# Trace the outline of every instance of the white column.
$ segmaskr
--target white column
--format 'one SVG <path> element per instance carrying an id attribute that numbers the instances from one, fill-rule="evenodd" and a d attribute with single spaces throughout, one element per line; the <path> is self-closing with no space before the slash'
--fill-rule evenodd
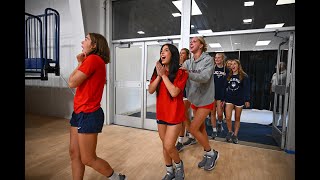
<path id="1" fill-rule="evenodd" d="M 72 29 L 72 38 L 71 43 L 73 46 L 73 50 L 71 50 L 71 51 L 74 56 L 74 60 L 73 67 L 70 68 L 74 69 L 76 66 L 77 68 L 78 63 L 76 59 L 76 55 L 81 52 L 81 41 L 83 41 L 85 37 L 83 20 L 81 4 L 80 0 L 69 0 L 69 5 L 71 17 Z"/>
<path id="2" fill-rule="evenodd" d="M 181 0 L 182 2 L 182 10 L 181 15 L 182 13 L 181 20 L 181 42 L 179 45 L 179 51 L 183 48 L 188 48 L 189 50 L 189 45 L 190 37 L 189 39 L 190 33 L 190 28 L 191 10 L 191 0 Z"/>

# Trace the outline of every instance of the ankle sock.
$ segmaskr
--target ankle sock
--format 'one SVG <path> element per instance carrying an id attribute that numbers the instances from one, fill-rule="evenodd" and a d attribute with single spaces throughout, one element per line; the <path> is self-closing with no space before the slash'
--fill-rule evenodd
<path id="1" fill-rule="evenodd" d="M 166 171 L 172 173 L 173 173 L 173 168 L 172 164 L 170 165 L 166 165 Z"/>

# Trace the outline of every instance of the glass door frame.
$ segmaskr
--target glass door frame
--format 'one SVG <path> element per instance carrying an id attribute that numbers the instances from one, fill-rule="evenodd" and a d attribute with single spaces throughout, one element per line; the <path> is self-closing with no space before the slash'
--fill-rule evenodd
<path id="1" fill-rule="evenodd" d="M 122 87 L 126 88 L 135 87 L 140 88 L 141 91 L 143 88 L 143 81 L 144 73 L 142 72 L 140 75 L 139 81 L 126 81 L 120 82 L 122 81 L 116 81 L 116 63 L 114 63 L 113 64 L 113 70 L 114 68 L 113 75 L 113 79 L 114 83 L 113 90 L 113 98 L 114 96 L 113 103 L 113 107 L 114 105 L 113 111 L 114 117 L 114 124 L 133 127 L 138 128 L 143 128 L 143 116 L 144 112 L 143 105 L 143 94 L 141 97 L 141 106 L 140 110 L 141 114 L 141 117 L 137 117 L 122 115 L 117 114 L 116 111 L 116 106 L 117 100 L 116 91 L 118 87 Z M 140 62 L 141 62 L 141 69 L 143 70 L 144 68 L 144 42 L 136 42 L 130 43 L 130 42 L 126 44 L 131 48 L 133 46 L 140 46 L 141 48 L 141 54 L 142 58 Z M 116 56 L 117 56 L 116 49 L 122 47 L 126 45 L 121 44 L 113 44 L 113 51 L 115 59 L 115 62 L 117 61 Z"/>

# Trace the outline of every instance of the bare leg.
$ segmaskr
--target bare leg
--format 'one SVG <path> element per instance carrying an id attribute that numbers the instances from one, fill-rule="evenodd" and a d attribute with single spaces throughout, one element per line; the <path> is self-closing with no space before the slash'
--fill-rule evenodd
<path id="1" fill-rule="evenodd" d="M 70 127 L 70 138 L 69 155 L 70 153 L 72 172 L 73 180 L 82 180 L 84 176 L 85 169 L 85 165 L 82 163 L 81 159 L 79 146 L 78 139 L 78 131 L 77 127 Z"/>
<path id="2" fill-rule="evenodd" d="M 164 158 L 166 165 L 172 165 L 172 159 L 175 163 L 179 163 L 181 159 L 180 160 L 179 154 L 175 146 L 175 143 L 180 131 L 182 127 L 181 124 L 173 125 L 169 125 L 158 124 L 158 132 L 163 145 L 163 152 Z"/>
<path id="3" fill-rule="evenodd" d="M 226 119 L 227 127 L 229 132 L 232 132 L 232 123 L 231 119 L 232 115 L 232 111 L 234 107 L 234 105 L 232 104 L 228 104 L 230 103 L 226 104 Z"/>
<path id="4" fill-rule="evenodd" d="M 108 177 L 108 176 L 112 175 L 113 171 L 111 167 L 108 162 L 96 156 L 96 147 L 97 143 L 98 133 L 79 133 L 78 136 L 81 158 L 82 163 L 94 169 L 98 172 Z"/>
<path id="5" fill-rule="evenodd" d="M 211 111 L 211 117 L 210 115 L 211 123 L 213 128 L 216 128 L 216 104 L 214 104 L 213 109 Z"/>
<path id="6" fill-rule="evenodd" d="M 189 112 L 191 103 L 187 100 L 184 100 L 185 114 L 186 120 L 184 121 L 184 125 L 186 129 L 190 132 L 189 128 L 190 126 L 191 121 L 190 120 Z"/>
<path id="7" fill-rule="evenodd" d="M 204 150 L 209 151 L 211 148 L 209 144 L 209 142 L 207 134 L 205 127 L 205 123 L 204 122 L 211 110 L 210 109 L 200 108 L 196 109 L 198 110 L 193 110 L 194 118 L 190 125 L 190 131 L 193 136 L 197 139 L 199 143 L 203 146 Z"/>
<path id="8" fill-rule="evenodd" d="M 240 125 L 240 119 L 242 111 L 243 108 L 241 107 L 236 107 L 235 105 L 235 122 L 234 127 L 235 131 L 234 132 L 235 136 L 237 136 L 239 131 Z"/>
<path id="9" fill-rule="evenodd" d="M 216 107 L 218 118 L 219 121 L 222 122 L 223 116 L 224 107 L 221 106 L 221 100 L 216 100 Z"/>

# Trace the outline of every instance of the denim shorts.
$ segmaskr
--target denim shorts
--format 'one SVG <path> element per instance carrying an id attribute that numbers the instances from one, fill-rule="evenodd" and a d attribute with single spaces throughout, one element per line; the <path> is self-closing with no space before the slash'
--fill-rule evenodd
<path id="1" fill-rule="evenodd" d="M 85 113 L 81 112 L 77 114 L 78 113 L 73 112 L 70 121 L 70 125 L 73 127 L 78 127 L 78 133 L 101 133 L 102 131 L 103 126 L 104 122 L 104 113 L 101 107 L 99 109 L 93 112 L 89 113 Z"/>

